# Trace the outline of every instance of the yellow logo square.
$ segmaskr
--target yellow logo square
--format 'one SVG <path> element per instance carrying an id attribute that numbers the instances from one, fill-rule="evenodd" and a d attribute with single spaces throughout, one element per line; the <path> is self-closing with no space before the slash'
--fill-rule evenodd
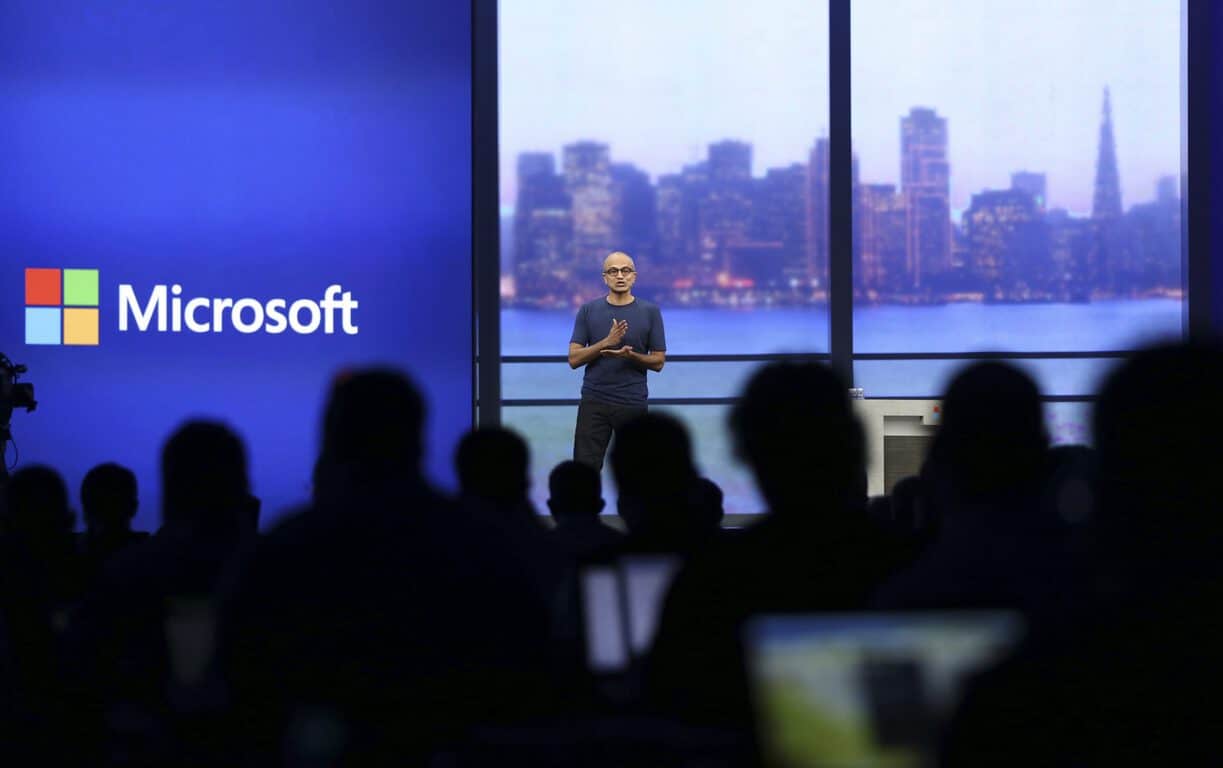
<path id="1" fill-rule="evenodd" d="M 99 309 L 65 308 L 63 312 L 63 345 L 99 345 Z"/>

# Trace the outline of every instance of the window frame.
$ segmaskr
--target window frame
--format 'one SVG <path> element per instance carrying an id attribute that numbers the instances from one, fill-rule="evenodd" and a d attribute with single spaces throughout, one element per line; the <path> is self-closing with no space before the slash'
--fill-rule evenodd
<path id="1" fill-rule="evenodd" d="M 473 0 L 473 288 L 476 317 L 473 326 L 473 423 L 482 426 L 499 426 L 503 407 L 576 405 L 580 398 L 503 399 L 500 378 L 501 363 L 555 363 L 567 360 L 564 355 L 501 355 L 500 251 L 498 61 L 498 0 Z M 828 0 L 829 34 L 829 330 L 828 353 L 693 355 L 668 355 L 668 361 L 735 362 L 794 360 L 827 362 L 853 387 L 855 361 L 1032 359 L 1117 359 L 1126 357 L 1132 350 L 929 353 L 856 353 L 854 349 L 852 260 L 853 216 L 852 155 L 851 0 Z M 1208 173 L 1189 175 L 1188 156 L 1208 157 L 1211 139 L 1209 120 L 1211 49 L 1218 36 L 1210 22 L 1212 0 L 1181 0 L 1181 132 L 1182 279 L 1186 287 L 1181 336 L 1194 340 L 1213 336 L 1210 248 L 1210 182 Z M 736 402 L 736 397 L 652 398 L 657 405 L 724 405 Z M 1092 402 L 1093 394 L 1044 396 L 1045 402 Z M 482 357 L 481 349 L 494 352 Z"/>

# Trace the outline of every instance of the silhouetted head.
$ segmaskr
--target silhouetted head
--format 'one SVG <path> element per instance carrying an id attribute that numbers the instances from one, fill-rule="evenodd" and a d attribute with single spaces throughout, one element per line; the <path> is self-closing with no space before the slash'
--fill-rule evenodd
<path id="1" fill-rule="evenodd" d="M 739 402 L 731 411 L 729 424 L 738 457 L 751 467 L 761 492 L 773 512 L 782 514 L 811 506 L 814 500 L 833 500 L 833 506 L 860 505 L 864 467 L 863 431 L 851 407 L 847 387 L 837 374 L 822 364 L 779 362 L 763 366 L 751 377 Z"/>
<path id="2" fill-rule="evenodd" d="M 588 465 L 570 460 L 559 463 L 549 475 L 549 498 L 547 503 L 553 517 L 558 521 L 571 518 L 596 518 L 605 506 L 601 492 L 601 479 L 599 473 Z"/>
<path id="3" fill-rule="evenodd" d="M 74 524 L 74 517 L 69 505 L 68 493 L 65 483 L 55 470 L 44 466 L 30 466 L 17 471 L 9 480 L 5 493 L 4 516 L 0 523 L 5 534 L 10 534 L 33 540 L 48 540 L 70 535 Z"/>
<path id="4" fill-rule="evenodd" d="M 1219 435 L 1223 433 L 1223 347 L 1216 343 L 1160 346 L 1139 352 L 1114 371 L 1105 382 L 1096 405 L 1093 428 L 1099 463 L 1100 515 L 1111 524 L 1129 528 L 1139 539 L 1205 543 L 1217 539 L 1223 531 L 1218 475 L 1220 464 Z"/>
<path id="5" fill-rule="evenodd" d="M 465 495 L 503 506 L 519 505 L 526 502 L 529 488 L 529 449 L 524 440 L 515 432 L 501 427 L 484 427 L 467 432 L 460 441 L 455 454 L 455 465 L 461 492 Z"/>
<path id="6" fill-rule="evenodd" d="M 138 492 L 136 476 L 130 470 L 115 463 L 104 463 L 93 468 L 86 475 L 81 485 L 80 494 L 83 515 L 89 532 L 97 534 L 128 531 L 138 507 Z"/>
<path id="7" fill-rule="evenodd" d="M 625 424 L 617 432 L 610 456 L 610 464 L 617 487 L 619 512 L 632 532 L 637 533 L 647 529 L 674 531 L 691 529 L 693 510 L 693 490 L 697 477 L 688 432 L 680 421 L 666 414 L 648 413 Z"/>
<path id="8" fill-rule="evenodd" d="M 245 518 L 250 502 L 246 454 L 242 441 L 230 428 L 217 422 L 191 421 L 176 430 L 167 441 L 162 452 L 163 524 L 188 526 L 192 529 L 236 533 L 246 526 Z"/>
<path id="9" fill-rule="evenodd" d="M 386 369 L 372 369 L 339 378 L 333 386 L 324 415 L 321 458 L 316 469 L 316 480 L 323 481 L 333 470 L 349 477 L 354 473 L 378 474 L 418 479 L 423 450 L 422 435 L 425 409 L 421 395 L 415 385 L 402 373 Z"/>
<path id="10" fill-rule="evenodd" d="M 1034 490 L 1043 477 L 1047 460 L 1048 440 L 1038 388 L 1030 376 L 1012 365 L 992 361 L 973 364 L 962 370 L 952 381 L 942 401 L 942 422 L 931 449 L 930 457 L 939 478 L 961 501 L 983 501 L 1005 498 L 1020 490 Z"/>

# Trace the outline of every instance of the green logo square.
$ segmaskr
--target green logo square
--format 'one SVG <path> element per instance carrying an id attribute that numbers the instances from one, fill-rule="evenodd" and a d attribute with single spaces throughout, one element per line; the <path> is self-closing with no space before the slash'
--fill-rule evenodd
<path id="1" fill-rule="evenodd" d="M 81 269 L 63 269 L 63 300 L 65 306 L 99 306 L 99 270 Z"/>

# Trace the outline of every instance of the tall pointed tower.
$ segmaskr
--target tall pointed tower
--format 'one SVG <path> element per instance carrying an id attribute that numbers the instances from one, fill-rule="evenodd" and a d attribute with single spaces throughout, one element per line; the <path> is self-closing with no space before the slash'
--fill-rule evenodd
<path id="1" fill-rule="evenodd" d="M 1122 209 L 1115 143 L 1113 132 L 1109 89 L 1104 90 L 1101 128 L 1100 129 L 1092 211 L 1092 218 L 1096 220 L 1107 219 L 1118 219 L 1122 214 Z"/>
<path id="2" fill-rule="evenodd" d="M 1111 112 L 1110 94 L 1106 86 L 1104 93 L 1092 209 L 1093 242 L 1089 258 L 1088 284 L 1084 287 L 1088 294 L 1116 295 L 1125 291 L 1128 271 L 1125 264 L 1125 246 L 1122 234 L 1122 206 Z"/>

